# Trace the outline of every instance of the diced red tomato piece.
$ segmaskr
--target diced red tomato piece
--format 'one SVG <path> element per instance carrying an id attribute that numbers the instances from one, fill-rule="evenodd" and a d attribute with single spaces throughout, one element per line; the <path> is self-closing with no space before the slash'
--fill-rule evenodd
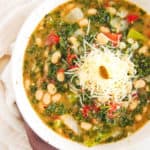
<path id="1" fill-rule="evenodd" d="M 139 16 L 135 14 L 130 14 L 127 16 L 127 20 L 129 24 L 131 24 L 138 20 L 139 18 Z"/>
<path id="2" fill-rule="evenodd" d="M 121 40 L 122 36 L 122 34 L 110 33 L 109 31 L 108 33 L 104 33 L 104 35 L 108 37 L 113 43 L 117 43 Z"/>
<path id="3" fill-rule="evenodd" d="M 111 1 L 107 0 L 104 2 L 104 6 L 105 8 L 110 6 L 110 2 Z"/>
<path id="4" fill-rule="evenodd" d="M 70 68 L 68 69 L 75 69 L 80 67 L 77 65 L 72 65 L 68 67 Z"/>
<path id="5" fill-rule="evenodd" d="M 54 115 L 52 118 L 55 120 L 60 119 L 60 116 L 58 115 Z"/>
<path id="6" fill-rule="evenodd" d="M 90 110 L 90 106 L 86 105 L 82 107 L 82 112 L 81 110 L 83 117 L 87 118 L 85 117 L 88 117 L 88 114 Z"/>
<path id="7" fill-rule="evenodd" d="M 98 108 L 95 104 L 91 106 L 91 110 L 94 110 L 95 112 L 99 112 L 100 108 L 99 107 Z"/>
<path id="8" fill-rule="evenodd" d="M 70 52 L 67 56 L 67 60 L 68 64 L 71 64 L 74 58 L 75 60 L 77 57 L 77 55 L 75 54 L 70 54 Z"/>
<path id="9" fill-rule="evenodd" d="M 45 44 L 49 46 L 55 45 L 59 43 L 60 39 L 60 38 L 55 32 L 51 32 L 48 36 L 46 40 L 46 43 Z"/>
<path id="10" fill-rule="evenodd" d="M 61 68 L 56 72 L 60 73 L 58 72 L 62 72 L 63 74 L 64 70 L 65 69 Z"/>

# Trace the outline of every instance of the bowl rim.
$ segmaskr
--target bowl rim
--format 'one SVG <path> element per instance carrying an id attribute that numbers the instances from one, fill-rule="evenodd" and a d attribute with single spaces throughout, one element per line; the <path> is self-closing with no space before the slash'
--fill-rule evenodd
<path id="1" fill-rule="evenodd" d="M 34 110 L 31 105 L 28 99 L 24 89 L 23 80 L 23 63 L 24 53 L 30 37 L 36 27 L 46 14 L 61 4 L 68 1 L 69 0 L 57 0 L 53 1 L 45 0 L 39 7 L 35 9 L 27 19 L 23 25 L 17 37 L 17 38 L 13 52 L 11 61 L 12 63 L 12 79 L 13 87 L 16 98 L 16 102 L 19 109 L 24 119 L 34 132 L 42 139 L 49 144 L 59 149 L 64 150 L 70 149 L 75 150 L 86 150 L 88 149 L 93 150 L 102 149 L 100 150 L 120 149 L 120 146 L 124 149 L 130 148 L 137 144 L 137 141 L 140 143 L 140 141 L 141 133 L 145 131 L 142 130 L 150 130 L 148 127 L 148 124 L 143 128 L 138 131 L 133 135 L 114 143 L 106 144 L 101 144 L 90 148 L 83 146 L 83 145 L 62 137 L 55 132 L 46 125 L 43 122 Z M 143 136 L 144 140 L 146 137 Z M 136 137 L 140 138 L 137 140 Z"/>

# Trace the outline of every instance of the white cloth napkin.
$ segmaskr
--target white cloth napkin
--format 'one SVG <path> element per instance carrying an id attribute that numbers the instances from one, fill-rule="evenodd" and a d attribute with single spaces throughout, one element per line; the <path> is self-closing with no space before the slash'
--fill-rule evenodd
<path id="1" fill-rule="evenodd" d="M 11 83 L 11 74 L 10 61 L 5 67 L 5 69 L 0 71 L 1 72 L 0 77 L 0 150 L 31 150 L 31 148 L 27 138 L 26 135 L 23 125 L 23 123 L 16 107 L 14 95 Z M 0 0 L 0 11 L 1 9 L 0 16 L 1 21 L 0 28 L 0 59 L 5 55 L 11 55 L 11 51 L 13 47 L 12 43 L 15 41 L 17 34 L 20 29 L 21 26 L 26 18 L 33 9 L 43 1 L 37 0 Z"/>

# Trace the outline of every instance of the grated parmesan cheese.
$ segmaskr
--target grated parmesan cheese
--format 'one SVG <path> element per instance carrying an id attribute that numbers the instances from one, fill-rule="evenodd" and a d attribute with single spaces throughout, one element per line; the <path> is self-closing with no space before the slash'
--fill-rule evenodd
<path id="1" fill-rule="evenodd" d="M 121 101 L 123 99 L 128 95 L 131 93 L 132 87 L 132 79 L 137 71 L 134 69 L 134 65 L 131 61 L 129 56 L 125 55 L 126 56 L 122 56 L 119 52 L 115 53 L 111 52 L 108 47 L 101 47 L 103 50 L 94 47 L 90 45 L 91 49 L 92 49 L 90 53 L 82 57 L 80 62 L 79 67 L 76 71 L 76 73 L 79 79 L 79 83 L 82 88 L 90 91 L 92 97 L 97 97 L 99 100 L 104 101 L 113 100 L 117 102 Z M 100 66 L 104 66 L 109 74 L 109 78 L 105 79 L 101 76 L 99 72 L 99 68 Z"/>

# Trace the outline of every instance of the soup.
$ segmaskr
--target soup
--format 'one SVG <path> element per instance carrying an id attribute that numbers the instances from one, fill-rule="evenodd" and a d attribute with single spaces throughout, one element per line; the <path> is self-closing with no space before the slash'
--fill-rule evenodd
<path id="1" fill-rule="evenodd" d="M 98 144 L 116 141 L 128 136 L 136 131 L 146 123 L 150 118 L 150 29 L 150 16 L 142 9 L 126 1 L 114 0 L 110 1 L 106 0 L 71 0 L 60 6 L 45 16 L 32 34 L 25 52 L 24 60 L 23 75 L 25 91 L 32 106 L 44 123 L 56 132 L 64 137 L 83 144 L 87 146 L 93 146 Z"/>

